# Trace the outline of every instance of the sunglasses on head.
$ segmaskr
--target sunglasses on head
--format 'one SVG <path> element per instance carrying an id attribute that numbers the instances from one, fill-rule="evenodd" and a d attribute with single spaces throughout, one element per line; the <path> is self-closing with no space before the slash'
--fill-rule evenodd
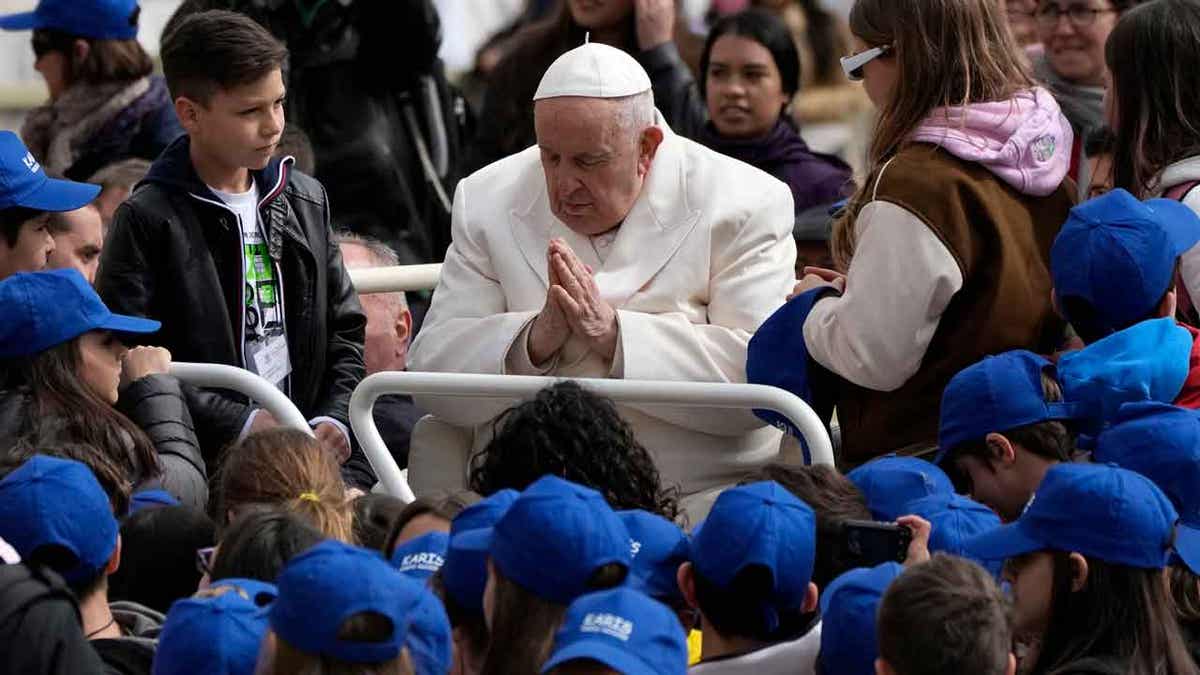
<path id="1" fill-rule="evenodd" d="M 871 48 L 850 56 L 842 57 L 840 61 L 843 69 L 847 77 L 852 81 L 861 81 L 863 78 L 863 67 L 868 63 L 875 59 L 888 53 L 892 49 L 891 45 L 883 45 Z"/>

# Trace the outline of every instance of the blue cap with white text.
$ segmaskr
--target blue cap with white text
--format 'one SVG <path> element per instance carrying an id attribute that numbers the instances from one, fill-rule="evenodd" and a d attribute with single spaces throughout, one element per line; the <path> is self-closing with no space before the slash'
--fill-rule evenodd
<path id="1" fill-rule="evenodd" d="M 677 617 L 669 608 L 644 594 L 628 588 L 617 588 L 581 596 L 569 606 L 561 628 L 556 633 L 552 653 L 540 672 L 546 673 L 563 664 L 578 660 L 595 661 L 624 675 L 684 675 L 688 668 L 688 653 L 686 635 Z"/>

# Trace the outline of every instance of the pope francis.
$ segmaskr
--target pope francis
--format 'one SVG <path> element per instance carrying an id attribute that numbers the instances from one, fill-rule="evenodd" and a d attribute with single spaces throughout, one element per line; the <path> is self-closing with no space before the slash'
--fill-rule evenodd
<path id="1" fill-rule="evenodd" d="M 784 302 L 794 284 L 793 206 L 790 188 L 763 172 L 672 133 L 654 107 L 650 80 L 638 62 L 621 50 L 593 43 L 568 51 L 548 68 L 534 98 L 536 146 L 494 163 L 461 181 L 454 197 L 451 244 L 425 324 L 412 347 L 410 369 L 425 371 L 744 383 L 747 343 L 759 324 Z M 718 491 L 779 454 L 780 433 L 746 412 L 623 406 L 619 410 L 656 461 L 665 481 L 679 483 L 692 517 L 704 513 Z M 429 397 L 418 403 L 450 424 L 475 428 L 475 449 L 487 444 L 490 421 L 504 406 Z"/>

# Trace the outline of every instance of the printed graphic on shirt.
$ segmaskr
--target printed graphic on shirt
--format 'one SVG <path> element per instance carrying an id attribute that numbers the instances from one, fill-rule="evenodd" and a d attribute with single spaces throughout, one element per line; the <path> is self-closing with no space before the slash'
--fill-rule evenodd
<path id="1" fill-rule="evenodd" d="M 257 227 L 243 227 L 243 247 L 245 278 L 245 311 L 246 365 L 249 369 L 282 388 L 285 379 L 291 370 L 286 341 L 283 311 L 279 290 L 280 286 L 275 267 L 269 255 L 266 243 Z"/>

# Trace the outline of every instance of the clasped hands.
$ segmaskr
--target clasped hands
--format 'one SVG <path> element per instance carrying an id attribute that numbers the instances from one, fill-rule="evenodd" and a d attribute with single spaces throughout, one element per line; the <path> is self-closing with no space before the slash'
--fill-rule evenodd
<path id="1" fill-rule="evenodd" d="M 531 362 L 539 366 L 550 360 L 563 346 L 573 334 L 583 339 L 593 351 L 610 363 L 614 357 L 619 333 L 616 310 L 602 298 L 595 282 L 592 269 L 581 262 L 564 240 L 552 239 L 548 248 L 547 257 L 549 287 L 544 306 L 532 323 L 528 337 L 528 349 Z"/>

